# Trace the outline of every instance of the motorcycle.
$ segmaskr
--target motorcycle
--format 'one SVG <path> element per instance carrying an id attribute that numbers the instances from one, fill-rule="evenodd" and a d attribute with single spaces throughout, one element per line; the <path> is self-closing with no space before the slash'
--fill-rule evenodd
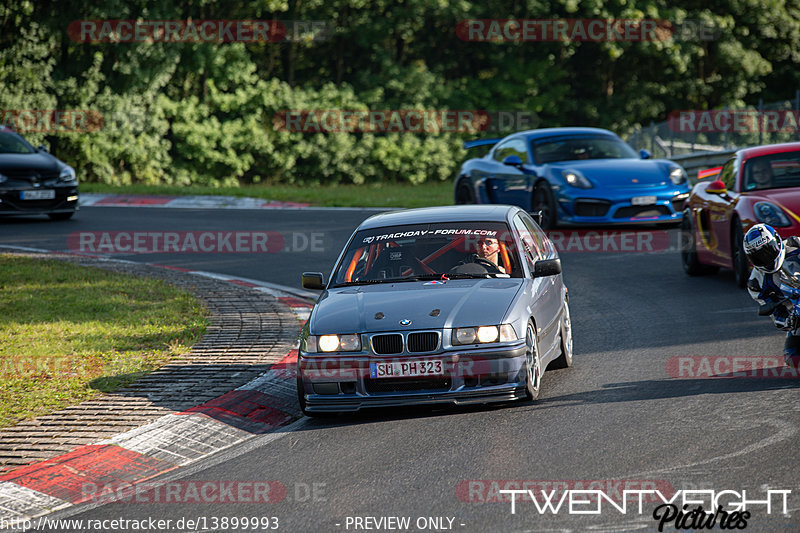
<path id="1" fill-rule="evenodd" d="M 788 312 L 788 316 L 795 316 L 797 323 L 795 327 L 800 326 L 800 258 L 794 257 L 785 259 L 779 272 L 780 284 L 780 290 L 784 298 L 769 302 L 759 306 L 758 316 L 769 316 L 780 306 L 785 306 Z"/>

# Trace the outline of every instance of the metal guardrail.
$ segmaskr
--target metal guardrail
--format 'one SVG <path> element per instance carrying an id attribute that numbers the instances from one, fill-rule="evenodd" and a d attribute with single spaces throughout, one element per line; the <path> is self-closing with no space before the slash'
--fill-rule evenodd
<path id="1" fill-rule="evenodd" d="M 669 114 L 672 120 L 635 127 L 622 137 L 636 150 L 646 149 L 652 153 L 654 157 L 671 159 L 678 161 L 677 157 L 681 155 L 691 156 L 711 153 L 726 155 L 732 150 L 745 147 L 796 141 L 800 140 L 800 129 L 797 124 L 800 120 L 800 89 L 796 89 L 794 98 L 765 104 L 760 98 L 757 106 L 734 107 L 711 110 L 686 110 L 690 114 L 728 117 L 715 124 L 689 122 L 685 131 L 681 121 L 676 121 L 676 113 L 680 116 L 683 111 L 675 111 Z M 737 113 L 741 116 L 754 118 L 741 124 L 730 117 Z M 785 123 L 777 117 L 793 118 Z M 686 164 L 687 173 L 692 165 Z M 711 164 L 715 160 L 710 158 Z"/>
<path id="2" fill-rule="evenodd" d="M 697 181 L 697 171 L 705 169 L 720 166 L 724 164 L 738 149 L 733 150 L 699 152 L 674 156 L 669 159 L 681 165 L 686 171 L 689 177 L 690 182 L 693 186 Z"/>

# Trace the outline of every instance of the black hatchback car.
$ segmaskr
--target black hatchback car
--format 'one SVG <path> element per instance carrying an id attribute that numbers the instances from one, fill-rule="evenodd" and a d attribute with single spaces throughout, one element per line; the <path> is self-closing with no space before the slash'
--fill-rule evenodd
<path id="1" fill-rule="evenodd" d="M 75 170 L 46 151 L 44 147 L 35 148 L 20 135 L 8 128 L 0 125 L 0 216 L 11 215 L 46 214 L 53 220 L 67 220 L 78 210 L 78 187 Z"/>

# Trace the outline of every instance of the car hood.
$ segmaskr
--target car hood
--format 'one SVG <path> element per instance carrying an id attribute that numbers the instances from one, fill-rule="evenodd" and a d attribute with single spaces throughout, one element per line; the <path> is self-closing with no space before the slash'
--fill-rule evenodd
<path id="1" fill-rule="evenodd" d="M 497 324 L 501 323 L 508 309 L 525 281 L 520 278 L 450 280 L 445 283 L 415 282 L 406 282 L 336 288 L 324 292 L 315 306 L 309 324 L 311 334 L 350 333 L 430 329 Z M 401 320 L 411 320 L 411 324 L 404 326 L 399 325 Z M 383 313 L 383 319 L 375 319 L 378 313 Z"/>
<path id="2" fill-rule="evenodd" d="M 597 159 L 593 160 L 580 160 L 560 162 L 549 165 L 559 179 L 563 170 L 578 170 L 597 187 L 612 188 L 626 188 L 666 186 L 673 186 L 669 176 L 670 169 L 676 167 L 668 161 L 662 160 L 620 159 Z"/>
<path id="3" fill-rule="evenodd" d="M 785 210 L 789 210 L 796 216 L 800 217 L 800 187 L 761 190 L 745 193 L 747 197 L 751 202 L 766 201 L 777 204 Z"/>
<path id="4" fill-rule="evenodd" d="M 0 154 L 0 174 L 4 171 L 12 172 L 25 170 L 40 171 L 38 172 L 49 173 L 58 172 L 62 166 L 57 158 L 46 152 L 36 152 L 38 153 L 20 154 Z"/>

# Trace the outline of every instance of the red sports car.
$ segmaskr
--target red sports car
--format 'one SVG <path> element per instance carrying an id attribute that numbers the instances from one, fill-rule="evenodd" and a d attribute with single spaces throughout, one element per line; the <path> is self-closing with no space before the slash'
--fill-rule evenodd
<path id="1" fill-rule="evenodd" d="M 743 251 L 743 235 L 750 226 L 757 223 L 764 223 L 774 227 L 783 238 L 793 235 L 800 236 L 800 142 L 761 146 L 739 150 L 723 165 L 714 181 L 701 181 L 693 187 L 683 212 L 682 227 L 682 260 L 685 271 L 692 276 L 715 272 L 721 267 L 734 269 L 738 286 L 745 287 L 751 267 Z"/>

